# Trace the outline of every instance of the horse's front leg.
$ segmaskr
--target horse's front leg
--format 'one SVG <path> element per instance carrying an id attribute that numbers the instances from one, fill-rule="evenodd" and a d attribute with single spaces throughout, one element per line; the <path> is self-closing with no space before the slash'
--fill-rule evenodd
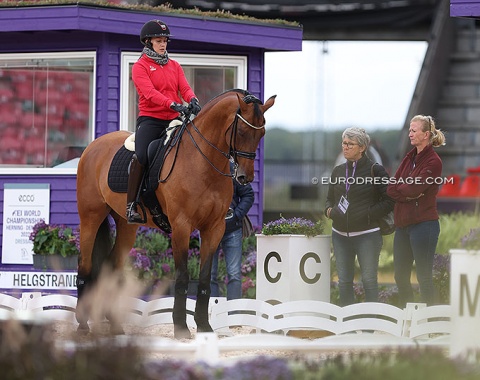
<path id="1" fill-rule="evenodd" d="M 209 322 L 209 317 L 208 313 L 211 290 L 210 281 L 211 283 L 211 271 L 213 256 L 215 253 L 221 240 L 225 226 L 224 220 L 222 218 L 218 225 L 212 227 L 208 230 L 200 232 L 202 237 L 200 250 L 201 264 L 199 279 L 199 284 L 194 318 L 197 325 L 197 332 L 214 332 Z"/>
<path id="2" fill-rule="evenodd" d="M 175 255 L 176 274 L 175 279 L 175 287 L 174 304 L 172 316 L 174 325 L 174 339 L 191 339 L 191 334 L 186 323 L 186 305 L 189 277 L 187 267 L 188 251 L 181 255 Z"/>
<path id="3" fill-rule="evenodd" d="M 213 332 L 208 319 L 208 313 L 209 303 L 211 291 L 210 283 L 211 279 L 211 271 L 212 259 L 213 255 L 210 255 L 206 260 L 202 260 L 200 273 L 199 278 L 199 284 L 197 294 L 197 298 L 194 318 L 197 325 L 197 332 Z"/>

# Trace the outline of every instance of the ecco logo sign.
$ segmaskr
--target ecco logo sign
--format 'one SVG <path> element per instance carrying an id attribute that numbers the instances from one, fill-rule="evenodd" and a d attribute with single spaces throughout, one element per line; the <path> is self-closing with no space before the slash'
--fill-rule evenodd
<path id="1" fill-rule="evenodd" d="M 18 197 L 19 202 L 34 202 L 35 200 L 35 196 L 31 194 L 20 194 Z"/>

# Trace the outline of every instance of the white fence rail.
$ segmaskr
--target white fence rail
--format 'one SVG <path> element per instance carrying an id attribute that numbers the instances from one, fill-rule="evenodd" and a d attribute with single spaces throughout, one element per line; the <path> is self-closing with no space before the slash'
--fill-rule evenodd
<path id="1" fill-rule="evenodd" d="M 210 321 L 215 334 L 197 334 L 196 340 L 186 343 L 158 337 L 141 338 L 148 348 L 169 354 L 187 354 L 198 359 L 213 361 L 218 360 L 218 355 L 211 353 L 265 349 L 303 352 L 362 349 L 376 349 L 388 347 L 416 347 L 420 345 L 436 345 L 445 348 L 449 343 L 452 311 L 450 305 L 440 305 L 428 307 L 424 304 L 410 304 L 404 309 L 381 303 L 361 303 L 343 307 L 320 301 L 295 301 L 272 305 L 264 301 L 249 299 L 242 299 L 226 301 L 225 298 L 212 298 L 210 304 Z M 24 293 L 20 299 L 0 293 L 0 311 L 4 317 L 14 317 L 23 312 L 27 312 L 33 318 L 38 318 L 76 323 L 75 317 L 76 297 L 65 295 L 49 295 L 43 296 L 39 293 Z M 125 322 L 140 327 L 148 327 L 163 324 L 172 324 L 173 296 L 146 301 L 135 298 L 129 298 L 124 307 L 126 314 Z M 313 340 L 305 340 L 285 335 L 291 330 L 321 330 L 327 332 L 326 337 Z M 197 328 L 193 316 L 195 301 L 187 298 L 187 325 L 191 328 Z M 257 334 L 240 335 L 234 336 L 230 331 L 232 326 L 246 326 L 256 330 Z"/>

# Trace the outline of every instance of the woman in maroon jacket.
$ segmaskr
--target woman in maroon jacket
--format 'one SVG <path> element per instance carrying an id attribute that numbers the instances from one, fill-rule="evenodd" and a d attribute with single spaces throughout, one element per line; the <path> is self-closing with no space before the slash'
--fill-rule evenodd
<path id="1" fill-rule="evenodd" d="M 137 122 L 135 141 L 135 154 L 131 160 L 127 196 L 127 219 L 129 223 L 142 223 L 142 217 L 137 211 L 137 205 L 136 201 L 144 170 L 147 163 L 147 149 L 150 142 L 160 137 L 173 119 L 189 110 L 196 116 L 201 108 L 198 101 L 185 76 L 182 68 L 178 62 L 169 58 L 166 48 L 171 35 L 168 26 L 160 20 L 151 20 L 143 25 L 139 38 L 144 46 L 140 59 L 132 67 L 132 78 L 139 96 L 139 111 Z M 184 105 L 182 99 L 189 103 L 188 107 Z"/>
<path id="2" fill-rule="evenodd" d="M 436 202 L 436 198 L 439 188 L 438 181 L 441 177 L 442 169 L 442 161 L 433 148 L 445 145 L 445 136 L 440 130 L 436 129 L 434 121 L 431 116 L 418 115 L 413 117 L 410 123 L 409 136 L 411 143 L 414 147 L 404 158 L 387 188 L 387 194 L 395 201 L 394 216 L 396 228 L 394 240 L 394 265 L 395 279 L 398 289 L 401 306 L 413 301 L 413 292 L 410 280 L 413 264 L 415 260 L 417 279 L 420 287 L 421 301 L 431 305 L 434 301 L 433 268 L 433 260 L 440 231 Z"/>

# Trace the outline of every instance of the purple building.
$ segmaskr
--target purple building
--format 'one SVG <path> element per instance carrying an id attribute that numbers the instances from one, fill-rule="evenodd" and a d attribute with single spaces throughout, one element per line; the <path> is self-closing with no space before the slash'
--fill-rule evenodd
<path id="1" fill-rule="evenodd" d="M 131 80 L 131 68 L 143 49 L 138 36 L 144 23 L 152 19 L 160 19 L 168 24 L 173 35 L 168 47 L 169 55 L 181 63 L 190 82 L 202 104 L 225 90 L 232 88 L 245 88 L 264 101 L 273 94 L 264 94 L 264 52 L 269 51 L 300 51 L 302 41 L 302 27 L 259 21 L 248 21 L 172 13 L 89 5 L 76 4 L 9 7 L 0 7 L 0 136 L 2 143 L 0 154 L 0 213 L 1 255 L 0 278 L 13 273 L 33 271 L 30 252 L 12 252 L 28 238 L 33 221 L 42 213 L 30 210 L 27 204 L 16 208 L 16 202 L 33 200 L 28 195 L 31 189 L 41 192 L 40 208 L 44 206 L 50 223 L 78 226 L 76 199 L 76 164 L 83 149 L 96 137 L 115 130 L 134 130 L 136 117 L 136 93 Z M 256 164 L 256 179 L 253 184 L 257 200 L 249 213 L 254 224 L 260 225 L 262 221 L 263 189 L 263 144 L 259 149 Z M 0 289 L 8 287 L 0 279 Z M 22 231 L 13 233 L 14 226 Z"/>

